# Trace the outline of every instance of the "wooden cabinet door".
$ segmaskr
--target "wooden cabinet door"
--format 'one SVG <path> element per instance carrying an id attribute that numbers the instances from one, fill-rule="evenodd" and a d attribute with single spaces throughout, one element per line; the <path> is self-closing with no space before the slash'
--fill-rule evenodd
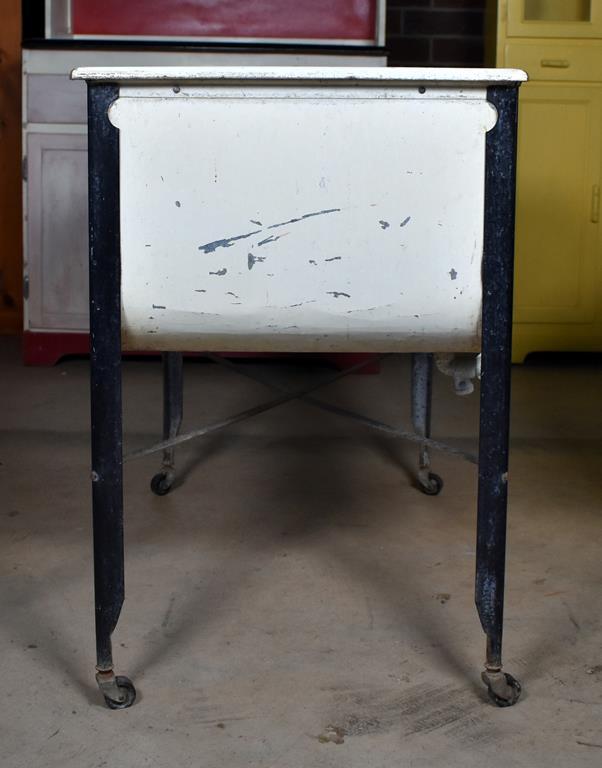
<path id="1" fill-rule="evenodd" d="M 529 83 L 520 90 L 516 236 L 515 323 L 586 323 L 594 320 L 595 276 L 598 251 L 601 120 L 602 87 L 596 86 L 580 86 L 539 83 Z"/>
<path id="2" fill-rule="evenodd" d="M 27 140 L 27 156 L 28 178 L 27 184 L 26 269 L 28 296 L 26 317 L 28 330 L 85 330 L 88 326 L 88 281 L 87 138 L 85 134 L 30 133 Z"/>

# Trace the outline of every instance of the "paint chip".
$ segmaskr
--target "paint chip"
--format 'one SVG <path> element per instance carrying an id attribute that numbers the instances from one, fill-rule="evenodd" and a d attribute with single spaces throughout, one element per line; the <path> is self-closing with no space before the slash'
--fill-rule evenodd
<path id="1" fill-rule="evenodd" d="M 261 256 L 256 256 L 252 253 L 248 253 L 248 269 L 251 270 L 256 263 L 260 263 L 265 261 L 267 257 Z"/>
<path id="2" fill-rule="evenodd" d="M 227 273 L 227 269 L 225 268 L 223 268 L 219 270 L 214 272 L 210 271 L 209 274 L 212 275 L 223 276 Z"/>
<path id="3" fill-rule="evenodd" d="M 455 280 L 456 280 L 458 274 L 456 270 L 453 267 L 449 272 L 450 277 L 452 281 Z"/>
<path id="4" fill-rule="evenodd" d="M 180 208 L 181 206 L 181 204 L 179 200 L 176 200 L 175 203 L 176 207 Z"/>
<path id="5" fill-rule="evenodd" d="M 382 229 L 384 230 L 390 227 L 390 223 L 384 220 L 379 220 L 379 223 Z"/>
<path id="6" fill-rule="evenodd" d="M 205 253 L 212 253 L 218 248 L 222 247 L 226 248 L 231 247 L 234 243 L 236 241 L 250 237 L 261 232 L 261 230 L 256 230 L 251 232 L 239 235 L 210 242 L 199 246 L 198 249 L 203 251 Z"/>
<path id="7" fill-rule="evenodd" d="M 412 217 L 408 216 L 400 223 L 400 227 L 403 227 L 408 224 L 408 222 L 412 219 L 410 218 Z"/>
<path id="8" fill-rule="evenodd" d="M 258 246 L 262 246 L 268 243 L 274 242 L 281 238 L 284 235 L 279 235 L 281 236 L 270 236 L 262 240 L 257 243 Z"/>
<path id="9" fill-rule="evenodd" d="M 289 305 L 288 304 L 289 308 L 301 307 L 299 306 L 301 306 L 308 303 L 314 303 L 316 302 L 315 298 L 314 300 L 310 300 L 304 301 L 297 303 Z"/>

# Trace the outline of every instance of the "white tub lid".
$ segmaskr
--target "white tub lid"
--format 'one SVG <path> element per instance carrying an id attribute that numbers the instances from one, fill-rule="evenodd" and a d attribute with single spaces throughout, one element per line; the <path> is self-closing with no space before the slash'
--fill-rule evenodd
<path id="1" fill-rule="evenodd" d="M 529 77 L 520 69 L 486 68 L 339 67 L 256 67 L 252 66 L 212 67 L 156 67 L 81 67 L 74 70 L 71 75 L 72 79 L 109 82 L 154 81 L 187 81 L 229 83 L 240 81 L 251 83 L 294 83 L 307 82 L 324 84 L 397 86 L 409 84 L 429 84 L 441 86 L 478 86 L 501 85 L 525 82 Z"/>

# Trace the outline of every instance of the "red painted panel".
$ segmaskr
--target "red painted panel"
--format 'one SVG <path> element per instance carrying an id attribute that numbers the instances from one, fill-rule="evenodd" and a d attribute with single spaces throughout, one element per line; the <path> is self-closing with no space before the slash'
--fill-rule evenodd
<path id="1" fill-rule="evenodd" d="M 376 0 L 102 0 L 73 0 L 73 34 L 100 35 L 213 37 L 235 38 L 240 37 L 303 39 L 375 40 Z"/>

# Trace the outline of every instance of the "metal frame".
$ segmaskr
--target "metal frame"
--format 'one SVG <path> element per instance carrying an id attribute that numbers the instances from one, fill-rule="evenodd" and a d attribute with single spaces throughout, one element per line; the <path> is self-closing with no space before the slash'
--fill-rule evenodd
<path id="1" fill-rule="evenodd" d="M 445 443 L 434 440 L 423 431 L 408 431 L 313 397 L 312 392 L 361 369 L 372 363 L 371 359 L 364 360 L 327 378 L 311 387 L 291 392 L 247 370 L 243 367 L 222 356 L 210 353 L 204 353 L 207 358 L 248 378 L 281 393 L 281 396 L 206 426 L 181 435 L 176 435 L 148 447 L 131 452 L 124 457 L 124 462 L 171 449 L 177 445 L 210 434 L 259 414 L 295 399 L 299 399 L 321 410 L 350 419 L 370 428 L 420 445 L 421 454 L 429 449 L 436 450 L 460 457 L 471 463 L 478 464 L 476 455 Z M 417 384 L 414 378 L 412 384 L 412 401 L 418 403 L 426 421 L 430 424 L 430 389 Z M 164 392 L 164 423 L 171 418 L 171 408 L 181 408 L 181 404 L 173 402 L 170 397 L 166 397 Z M 434 495 L 442 489 L 442 482 L 439 477 L 440 486 L 434 491 L 426 487 L 419 474 L 418 481 L 420 488 L 430 495 Z M 154 488 L 151 481 L 151 489 L 159 495 L 164 495 Z M 173 353 L 164 353 L 164 367 L 166 355 Z M 431 354 L 423 357 L 432 358 Z"/>
<path id="2" fill-rule="evenodd" d="M 178 436 L 182 421 L 183 413 L 183 357 L 181 353 L 167 352 L 162 354 L 163 370 L 163 440 L 168 441 Z M 151 479 L 151 490 L 158 495 L 164 495 L 171 489 L 176 477 L 175 470 L 174 447 L 170 446 L 163 449 L 163 457 L 161 471 Z"/>
<path id="3" fill-rule="evenodd" d="M 123 490 L 122 431 L 120 253 L 119 131 L 108 120 L 109 105 L 118 97 L 119 87 L 112 84 L 91 84 L 88 90 L 89 162 L 90 300 L 91 369 L 91 466 L 93 519 L 94 579 L 97 662 L 97 681 L 109 706 L 122 707 L 133 703 L 131 683 L 114 675 L 111 636 L 117 624 L 124 599 Z"/>
<path id="4" fill-rule="evenodd" d="M 482 627 L 487 637 L 486 662 L 483 678 L 493 696 L 505 702 L 509 696 L 509 687 L 520 695 L 520 685 L 510 675 L 502 673 L 502 654 L 508 467 L 514 245 L 518 95 L 517 87 L 488 87 L 488 101 L 497 109 L 498 121 L 486 137 L 484 248 L 482 268 L 483 288 L 478 497 L 475 600 Z M 515 703 L 511 695 L 508 703 Z"/>
<path id="5" fill-rule="evenodd" d="M 115 83 L 88 82 L 90 211 L 90 289 L 92 462 L 97 679 L 109 708 L 122 708 L 132 705 L 136 693 L 129 679 L 114 674 L 110 636 L 116 627 L 124 597 L 122 454 L 119 160 L 119 131 L 108 121 L 107 110 L 120 91 Z M 488 99 L 498 112 L 498 123 L 486 136 L 484 251 L 483 259 L 482 362 L 479 441 L 479 473 L 475 601 L 487 640 L 486 661 L 483 679 L 494 702 L 500 706 L 514 705 L 520 694 L 520 684 L 502 669 L 502 644 L 508 466 L 516 144 L 518 84 L 489 86 Z M 316 386 L 295 392 L 282 392 L 278 397 L 228 418 L 184 435 L 178 435 L 182 414 L 182 354 L 170 353 L 165 355 L 163 442 L 129 455 L 129 459 L 163 450 L 163 463 L 160 475 L 168 491 L 175 476 L 173 449 L 176 445 L 214 431 L 297 398 L 339 415 L 349 416 L 366 425 L 420 444 L 419 483 L 428 494 L 441 489 L 430 470 L 429 448 L 444 450 L 474 461 L 472 455 L 430 439 L 430 414 L 432 355 L 414 355 L 412 404 L 414 432 L 401 430 L 309 396 Z M 366 365 L 366 361 L 329 377 L 324 385 Z M 212 356 L 227 367 L 239 368 L 234 363 Z"/>

